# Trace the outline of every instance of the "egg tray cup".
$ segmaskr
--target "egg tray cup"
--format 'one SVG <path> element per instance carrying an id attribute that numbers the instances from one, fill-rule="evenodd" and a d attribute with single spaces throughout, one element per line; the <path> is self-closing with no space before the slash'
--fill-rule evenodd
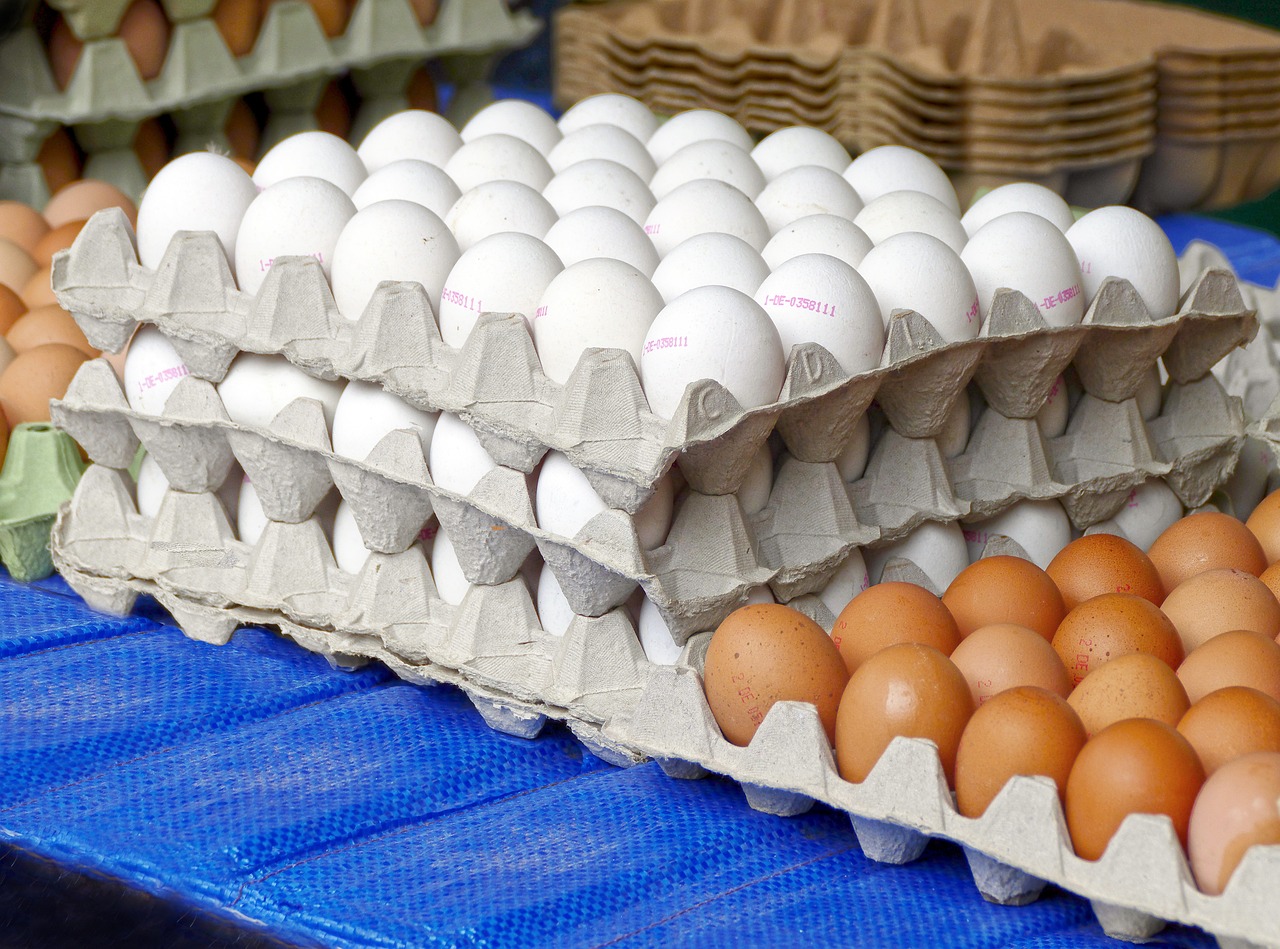
<path id="1" fill-rule="evenodd" d="M 54 570 L 49 548 L 50 532 L 59 507 L 71 497 L 86 467 L 75 443 L 69 436 L 46 423 L 24 423 L 16 426 L 10 434 L 3 467 L 0 471 L 0 561 L 13 579 L 24 583 L 50 576 Z"/>
<path id="2" fill-rule="evenodd" d="M 314 376 L 372 381 L 421 408 L 454 412 L 468 422 L 497 463 L 530 473 L 548 448 L 562 450 L 587 476 L 608 506 L 634 513 L 647 500 L 655 483 L 676 459 L 693 490 L 710 495 L 736 492 L 755 454 L 776 427 L 791 454 L 806 462 L 828 462 L 838 457 L 873 398 L 897 432 L 913 439 L 937 435 L 958 395 L 973 378 L 989 404 L 1006 416 L 1030 418 L 1040 409 L 1061 370 L 1074 362 L 1087 392 L 1112 402 L 1132 397 L 1145 372 L 1161 357 L 1175 382 L 1192 382 L 1256 331 L 1256 316 L 1244 307 L 1235 280 L 1228 272 L 1208 271 L 1186 292 L 1177 313 L 1152 320 L 1131 288 L 1119 280 L 1106 285 L 1079 326 L 1047 327 L 1034 303 L 1010 290 L 998 295 L 979 338 L 946 345 L 923 317 L 905 310 L 894 315 L 880 368 L 850 376 L 816 343 L 794 347 L 778 402 L 744 411 L 724 387 L 708 379 L 689 385 L 671 421 L 651 414 L 630 355 L 616 350 L 587 350 L 564 387 L 545 378 L 523 317 L 484 313 L 461 350 L 443 345 L 424 291 L 416 284 L 383 283 L 358 322 L 340 317 L 318 261 L 308 258 L 279 258 L 255 298 L 236 290 L 221 248 L 211 233 L 179 233 L 154 272 L 138 266 L 131 227 L 116 208 L 92 217 L 71 249 L 54 258 L 52 286 L 95 348 L 119 352 L 139 322 L 158 325 L 196 377 L 217 383 L 238 351 L 281 354 Z"/>

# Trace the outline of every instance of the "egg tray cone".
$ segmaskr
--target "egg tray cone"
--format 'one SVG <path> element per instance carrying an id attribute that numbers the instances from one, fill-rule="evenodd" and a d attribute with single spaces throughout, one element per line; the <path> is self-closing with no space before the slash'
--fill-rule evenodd
<path id="1" fill-rule="evenodd" d="M 131 227 L 115 208 L 94 215 L 70 250 L 54 257 L 53 287 L 93 345 L 107 352 L 120 351 L 138 323 L 157 324 L 196 377 L 217 383 L 238 351 L 279 353 L 314 376 L 372 381 L 421 408 L 454 412 L 469 423 L 498 463 L 529 473 L 549 447 L 562 451 L 586 474 L 609 506 L 635 512 L 676 458 L 693 489 L 710 495 L 736 492 L 755 452 L 776 427 L 793 456 L 821 463 L 838 458 L 866 407 L 877 399 L 895 430 L 911 438 L 929 437 L 939 432 L 953 402 L 973 378 L 990 404 L 1012 417 L 1034 417 L 1062 369 L 1074 360 L 1087 390 L 1111 402 L 1131 397 L 1144 372 L 1161 357 L 1177 382 L 1199 379 L 1226 352 L 1253 336 L 1257 324 L 1228 272 L 1207 270 L 1184 294 L 1177 313 L 1152 318 L 1128 285 L 1116 279 L 1102 289 L 1080 325 L 1048 328 L 1034 303 L 1012 290 L 999 293 L 978 338 L 947 345 L 921 316 L 904 310 L 891 319 L 881 367 L 851 376 L 817 343 L 794 347 L 778 402 L 745 411 L 721 385 L 708 379 L 690 385 L 670 422 L 650 413 L 631 357 L 616 350 L 588 350 L 563 387 L 545 377 L 524 320 L 517 315 L 483 314 L 461 350 L 442 344 L 425 292 L 416 284 L 383 283 L 357 323 L 340 317 L 319 264 L 310 258 L 279 258 L 255 298 L 236 290 L 219 243 L 209 233 L 179 233 L 154 272 L 138 266 Z"/>

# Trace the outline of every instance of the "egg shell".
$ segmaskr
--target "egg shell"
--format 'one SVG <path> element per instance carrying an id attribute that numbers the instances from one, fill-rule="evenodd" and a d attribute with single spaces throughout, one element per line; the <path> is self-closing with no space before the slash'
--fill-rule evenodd
<path id="1" fill-rule="evenodd" d="M 349 504 L 344 500 L 338 506 L 335 514 L 333 530 L 333 552 L 335 561 L 339 569 L 349 574 L 359 574 L 367 561 L 371 552 L 365 547 L 353 512 Z"/>
<path id="2" fill-rule="evenodd" d="M 641 547 L 645 550 L 653 550 L 663 545 L 668 535 L 672 523 L 674 508 L 674 480 L 669 473 L 657 482 L 654 492 L 650 497 L 633 516 L 633 524 Z"/>
<path id="3" fill-rule="evenodd" d="M 1280 754 L 1261 752 L 1238 758 L 1220 768 L 1205 781 L 1192 810 L 1189 823 L 1187 846 L 1190 865 L 1200 890 L 1211 895 L 1220 894 L 1226 889 L 1236 868 L 1252 846 L 1276 846 L 1280 840 Z"/>
<path id="4" fill-rule="evenodd" d="M 392 114 L 381 121 L 366 134 L 356 153 L 370 176 L 388 165 L 401 160 L 418 160 L 444 170 L 449 160 L 462 146 L 462 138 L 450 122 L 441 115 L 421 109 L 409 109 Z"/>
<path id="5" fill-rule="evenodd" d="M 288 256 L 311 257 L 319 262 L 326 278 L 330 278 L 336 246 L 343 229 L 357 212 L 355 206 L 346 193 L 330 182 L 316 177 L 297 176 L 284 179 L 263 189 L 246 209 L 235 239 L 235 272 L 238 286 L 243 292 L 256 296 L 277 258 Z"/>
<path id="6" fill-rule="evenodd" d="M 835 731 L 836 759 L 841 777 L 856 784 L 866 779 L 893 738 L 901 736 L 933 740 L 949 785 L 954 786 L 955 758 L 962 732 L 974 709 L 966 680 L 945 655 L 929 646 L 915 643 L 902 643 L 886 647 L 865 660 L 850 678 L 840 702 Z"/>
<path id="7" fill-rule="evenodd" d="M 262 134 L 256 115 L 245 99 L 237 99 L 231 106 L 223 127 L 232 158 L 246 173 L 251 175 L 254 167 L 253 161 L 257 156 Z M 248 167 L 238 163 L 244 161 L 250 162 Z"/>
<path id="8" fill-rule="evenodd" d="M 482 239 L 463 252 L 449 273 L 441 292 L 438 314 L 442 340 L 448 345 L 460 348 L 465 343 L 482 312 L 519 313 L 530 323 L 549 284 L 564 269 L 558 256 L 545 243 L 530 235 L 513 232 L 501 232 Z"/>
<path id="9" fill-rule="evenodd" d="M 153 117 L 141 123 L 134 139 L 133 148 L 146 178 L 150 181 L 162 169 L 170 157 L 171 147 L 168 136 L 163 125 Z"/>
<path id="10" fill-rule="evenodd" d="M 948 587 L 942 599 L 955 617 L 962 637 L 978 628 L 995 623 L 1015 623 L 1032 628 L 1049 641 L 1065 613 L 1062 597 L 1056 586 L 1044 571 L 1029 561 L 1010 556 L 984 557 L 963 570 Z"/>
<path id="11" fill-rule="evenodd" d="M 896 191 L 884 194 L 867 203 L 864 208 L 853 217 L 853 221 L 876 245 L 896 234 L 911 232 L 927 234 L 943 242 L 957 254 L 962 252 L 969 238 L 958 217 L 943 203 L 929 195 L 916 191 Z"/>
<path id="12" fill-rule="evenodd" d="M 135 411 L 148 415 L 160 415 L 169 396 L 180 381 L 190 373 L 182 358 L 155 325 L 144 325 L 137 330 L 130 341 L 125 357 L 123 377 L 124 390 L 130 406 Z"/>
<path id="13" fill-rule="evenodd" d="M 468 424 L 452 413 L 442 412 L 437 419 L 431 443 L 428 465 L 435 485 L 463 496 L 469 495 L 481 478 L 497 466 Z"/>
<path id="14" fill-rule="evenodd" d="M 28 309 L 17 292 L 0 282 L 0 334 L 6 334 L 9 330 Z"/>
<path id="15" fill-rule="evenodd" d="M 563 135 L 567 136 L 582 127 L 602 123 L 613 125 L 623 129 L 642 142 L 647 142 L 658 126 L 658 120 L 646 105 L 632 97 L 611 92 L 587 97 L 574 104 L 559 118 L 558 125 Z"/>
<path id="16" fill-rule="evenodd" d="M 849 554 L 841 565 L 817 594 L 818 598 L 834 616 L 838 617 L 845 608 L 860 594 L 870 588 L 870 580 L 862 554 L 856 547 Z"/>
<path id="17" fill-rule="evenodd" d="M 1061 591 L 1067 611 L 1093 596 L 1111 592 L 1133 593 L 1159 606 L 1164 598 L 1164 589 L 1158 572 L 1152 562 L 1137 546 L 1117 535 L 1100 533 L 1079 538 L 1066 545 L 1045 569 Z"/>
<path id="18" fill-rule="evenodd" d="M 1067 202 L 1053 190 L 1031 182 L 1015 182 L 995 188 L 974 202 L 961 218 L 961 224 L 970 236 L 992 219 L 1006 213 L 1021 211 L 1039 215 L 1052 223 L 1064 234 L 1077 222 Z"/>
<path id="19" fill-rule="evenodd" d="M 214 24 L 227 46 L 234 56 L 239 57 L 246 55 L 252 50 L 260 29 L 262 17 L 262 3 L 258 0 L 218 0 L 211 14 Z"/>
<path id="20" fill-rule="evenodd" d="M 1267 586 L 1251 574 L 1228 567 L 1195 574 L 1170 591 L 1161 608 L 1176 628 L 1186 651 L 1190 652 L 1219 634 L 1234 630 L 1252 630 L 1274 639 L 1280 635 L 1280 604 Z"/>
<path id="21" fill-rule="evenodd" d="M 443 601 L 454 606 L 460 605 L 471 585 L 464 574 L 452 541 L 443 525 L 438 525 L 432 543 L 428 559 L 432 576 L 438 593 Z"/>
<path id="22" fill-rule="evenodd" d="M 1188 709 L 1177 724 L 1177 729 L 1194 747 L 1206 771 L 1210 775 L 1229 762 L 1244 755 L 1259 752 L 1280 752 L 1280 702 L 1268 695 L 1246 686 L 1229 686 L 1207 694 Z"/>
<path id="23" fill-rule="evenodd" d="M 45 182 L 50 193 L 55 193 L 80 177 L 82 165 L 81 153 L 65 127 L 58 126 L 43 142 L 37 155 L 36 160 L 43 173 Z"/>
<path id="24" fill-rule="evenodd" d="M 738 500 L 745 516 L 749 518 L 760 512 L 767 506 L 774 479 L 774 460 L 767 442 L 760 447 L 752 458 L 750 465 L 737 494 Z M 678 474 L 679 468 L 672 468 L 673 473 Z"/>
<path id="25" fill-rule="evenodd" d="M 1010 689 L 1022 686 L 1031 686 L 1047 690 L 1065 699 L 1071 693 L 1071 680 L 1061 659 L 1048 641 L 1033 629 L 1016 624 L 998 623 L 976 629 L 963 639 L 949 655 L 968 683 L 975 706 L 980 706 L 994 696 Z"/>
<path id="26" fill-rule="evenodd" d="M 842 260 L 857 269 L 873 245 L 870 238 L 849 220 L 832 214 L 814 214 L 795 220 L 775 232 L 760 254 L 772 269 L 794 257 L 809 253 L 824 253 Z"/>
<path id="27" fill-rule="evenodd" d="M 15 352 L 22 352 L 47 343 L 62 343 L 73 346 L 92 358 L 101 354 L 91 346 L 71 315 L 56 304 L 34 308 L 19 318 L 5 334 L 5 339 Z"/>
<path id="28" fill-rule="evenodd" d="M 1036 566 L 1046 569 L 1055 557 L 1072 539 L 1072 525 L 1060 502 L 1055 499 L 1037 500 L 1023 498 L 993 517 L 965 525 L 965 536 L 971 559 L 979 558 L 991 538 L 997 536 L 1008 537 L 1020 545 Z"/>
<path id="29" fill-rule="evenodd" d="M 582 471 L 575 467 L 563 453 L 553 450 L 546 454 L 539 470 L 535 495 L 535 513 L 539 527 L 561 537 L 572 538 L 595 516 L 608 509 L 608 505 L 602 500 Z"/>
<path id="30" fill-rule="evenodd" d="M 1090 672 L 1073 690 L 1068 698 L 1069 703 L 1079 716 L 1089 735 L 1095 734 L 1114 722 L 1129 718 L 1147 718 L 1160 721 L 1175 727 L 1191 705 L 1186 693 L 1175 673 L 1165 662 L 1147 653 L 1138 652 L 1115 657 Z"/>
<path id="31" fill-rule="evenodd" d="M 591 159 L 606 159 L 622 165 L 632 171 L 646 183 L 650 182 L 657 169 L 656 164 L 642 142 L 629 132 L 615 125 L 600 123 L 579 128 L 565 135 L 547 155 L 547 160 L 553 172 L 557 173 L 580 161 Z"/>
<path id="32" fill-rule="evenodd" d="M 1106 278 L 1114 276 L 1128 280 L 1134 287 L 1152 317 L 1157 320 L 1170 316 L 1177 310 L 1179 295 L 1179 274 L 1177 256 L 1169 239 L 1158 224 L 1142 212 L 1123 206 L 1110 206 L 1089 212 L 1067 230 L 1066 237 L 1076 252 L 1081 269 L 1086 300 L 1091 301 Z"/>
<path id="33" fill-rule="evenodd" d="M 982 325 L 976 285 L 961 258 L 943 242 L 927 234 L 905 232 L 888 238 L 874 247 L 866 254 L 857 268 L 879 302 L 883 324 L 887 328 L 894 310 L 915 310 L 936 329 L 945 342 L 976 338 Z"/>
<path id="34" fill-rule="evenodd" d="M 938 590 L 946 590 L 969 564 L 968 556 L 963 533 L 958 523 L 926 521 L 899 540 L 867 551 L 867 560 L 872 582 L 879 583 L 889 559 L 900 557 L 910 561 L 922 570 Z"/>
<path id="35" fill-rule="evenodd" d="M 749 153 L 754 144 L 750 136 L 737 121 L 722 113 L 706 109 L 696 109 L 679 113 L 656 128 L 646 141 L 646 145 L 654 160 L 660 165 L 686 145 L 699 141 L 713 139 L 726 141 Z"/>
<path id="36" fill-rule="evenodd" d="M 1097 596 L 1078 605 L 1063 618 L 1051 641 L 1076 685 L 1104 663 L 1129 653 L 1146 652 L 1166 663 L 1172 669 L 1176 669 L 1185 657 L 1182 643 L 1174 626 L 1159 608 L 1143 598 L 1124 593 L 1108 593 Z"/>
<path id="37" fill-rule="evenodd" d="M 449 158 L 442 168 L 463 194 L 487 182 L 502 180 L 516 181 L 540 192 L 553 179 L 553 173 L 545 158 L 530 144 L 512 135 L 498 133 L 473 139 L 460 147 Z"/>
<path id="38" fill-rule="evenodd" d="M 35 249 L 38 243 L 52 228 L 40 213 L 30 206 L 16 200 L 0 200 L 0 238 L 12 242 L 34 257 Z"/>
<path id="39" fill-rule="evenodd" d="M 1070 408 L 1070 402 L 1066 382 L 1060 375 L 1055 381 L 1048 394 L 1045 403 L 1036 415 L 1038 427 L 1046 438 L 1055 438 L 1063 434 L 1066 430 Z"/>
<path id="40" fill-rule="evenodd" d="M 652 207 L 644 221 L 645 228 L 660 256 L 664 256 L 677 246 L 696 234 L 711 232 L 723 232 L 739 237 L 759 252 L 770 238 L 768 227 L 759 211 L 748 197 L 730 185 L 710 179 L 700 179 L 681 185 Z"/>
<path id="41" fill-rule="evenodd" d="M 49 400 L 62 398 L 80 365 L 90 357 L 75 347 L 60 343 L 48 343 L 18 354 L 0 376 L 0 404 L 10 429 L 25 422 L 50 422 Z"/>
<path id="42" fill-rule="evenodd" d="M 861 478 L 865 471 L 870 449 L 870 421 L 864 413 L 859 419 L 848 442 L 837 457 L 835 463 L 842 479 L 846 483 L 851 483 Z"/>
<path id="43" fill-rule="evenodd" d="M 897 145 L 886 145 L 870 149 L 853 160 L 842 174 L 867 204 L 884 194 L 901 190 L 919 191 L 931 195 L 952 210 L 957 217 L 960 213 L 960 205 L 950 181 L 940 167 L 925 155 L 915 150 Z"/>
<path id="44" fill-rule="evenodd" d="M 1170 818 L 1180 841 L 1185 845 L 1191 809 L 1206 774 L 1192 746 L 1172 727 L 1150 719 L 1130 719 L 1117 722 L 1090 738 L 1077 757 L 1066 783 L 1065 810 L 1069 833 L 1076 853 L 1085 860 L 1099 860 L 1124 818 L 1133 813 L 1164 814 Z"/>
<path id="45" fill-rule="evenodd" d="M 906 642 L 920 643 L 932 647 L 949 656 L 960 642 L 960 636 L 953 618 L 937 596 L 921 587 L 904 582 L 884 582 L 872 586 L 851 600 L 839 614 L 830 632 L 850 674 L 854 673 L 864 661 L 886 646 Z"/>
<path id="46" fill-rule="evenodd" d="M 615 209 L 599 206 L 587 206 L 560 216 L 542 239 L 560 258 L 565 267 L 593 257 L 607 257 L 628 263 L 651 280 L 659 263 L 657 251 L 640 225 L 622 212 Z"/>
<path id="47" fill-rule="evenodd" d="M 1264 554 L 1264 558 L 1269 565 L 1280 561 L 1280 491 L 1274 491 L 1267 495 L 1254 509 L 1245 522 L 1246 526 L 1259 542 Z"/>
<path id="48" fill-rule="evenodd" d="M 725 738 L 733 744 L 746 746 L 771 707 L 778 701 L 800 701 L 813 703 L 829 739 L 835 740 L 837 712 L 848 677 L 838 650 L 822 628 L 798 611 L 776 604 L 756 604 L 738 608 L 721 622 L 709 641 L 704 663 L 703 678 L 709 706 Z"/>
<path id="49" fill-rule="evenodd" d="M 445 216 L 445 223 L 454 236 L 460 253 L 486 237 L 496 233 L 511 231 L 527 234 L 542 240 L 557 219 L 557 212 L 545 198 L 529 186 L 514 181 L 497 180 L 484 183 L 464 193 Z"/>
<path id="50" fill-rule="evenodd" d="M 297 133 L 284 139 L 269 150 L 258 163 L 252 177 L 254 184 L 263 190 L 287 178 L 305 176 L 321 178 L 335 185 L 350 197 L 367 176 L 366 168 L 354 149 L 347 142 L 330 133 L 316 130 Z"/>
<path id="51" fill-rule="evenodd" d="M 655 200 L 646 182 L 639 176 L 619 163 L 603 159 L 589 159 L 577 163 L 556 174 L 542 190 L 542 196 L 555 210 L 558 215 L 564 215 L 583 207 L 592 206 L 612 207 L 626 214 L 638 223 L 644 221 L 655 206 Z"/>
<path id="52" fill-rule="evenodd" d="M 540 624 L 545 631 L 553 636 L 560 637 L 564 635 L 575 616 L 558 581 L 549 566 L 544 563 L 539 576 L 536 591 L 536 605 Z"/>
<path id="53" fill-rule="evenodd" d="M 771 181 L 792 168 L 804 165 L 820 166 L 839 174 L 843 173 L 852 160 L 843 145 L 827 132 L 804 126 L 792 126 L 771 132 L 753 148 L 751 154 L 767 180 Z"/>
<path id="54" fill-rule="evenodd" d="M 81 179 L 65 186 L 56 192 L 45 207 L 43 213 L 50 226 L 55 228 L 71 221 L 86 220 L 99 210 L 111 207 L 119 207 L 136 228 L 137 210 L 132 200 L 115 186 L 95 179 Z"/>
<path id="55" fill-rule="evenodd" d="M 291 364 L 282 356 L 242 352 L 233 361 L 216 389 L 229 418 L 233 421 L 249 426 L 268 427 L 279 412 L 298 398 L 314 399 L 321 404 L 327 426 L 331 432 L 336 407 L 343 389 L 342 384 L 313 377 Z"/>
<path id="56" fill-rule="evenodd" d="M 688 291 L 701 286 L 726 286 L 752 296 L 770 274 L 769 267 L 757 251 L 741 239 L 725 233 L 706 233 L 692 236 L 670 251 L 656 266 L 651 279 L 666 304 Z"/>
<path id="57" fill-rule="evenodd" d="M 9 288 L 21 297 L 23 289 L 38 269 L 32 256 L 12 241 L 0 239 L 0 284 Z"/>
<path id="58" fill-rule="evenodd" d="M 51 268 L 45 267 L 39 269 L 33 273 L 21 290 L 21 295 L 24 302 L 29 308 L 57 305 L 57 298 L 53 291 L 51 283 Z"/>
<path id="59" fill-rule="evenodd" d="M 1276 564 L 1272 564 L 1258 577 L 1272 592 L 1276 596 L 1278 601 L 1280 601 L 1280 565 Z"/>
<path id="60" fill-rule="evenodd" d="M 648 660 L 657 665 L 674 665 L 681 655 L 682 647 L 675 642 L 666 623 L 653 601 L 645 597 L 641 606 L 637 625 L 639 640 Z"/>
<path id="61" fill-rule="evenodd" d="M 863 210 L 863 203 L 853 188 L 837 171 L 815 165 L 801 165 L 785 171 L 776 176 L 753 197 L 772 234 L 776 234 L 795 221 L 818 214 L 829 214 L 852 220 Z"/>
<path id="62" fill-rule="evenodd" d="M 1192 703 L 1196 702 L 1209 693 L 1228 686 L 1246 686 L 1259 690 L 1280 702 L 1280 645 L 1272 638 L 1251 630 L 1233 630 L 1214 636 L 1190 652 L 1176 671 Z"/>
<path id="63" fill-rule="evenodd" d="M 660 200 L 681 185 L 693 180 L 710 179 L 722 181 L 736 188 L 754 201 L 766 185 L 764 176 L 748 152 L 733 144 L 722 140 L 710 139 L 691 143 L 681 148 L 660 164 L 648 183 L 654 198 Z"/>
<path id="64" fill-rule="evenodd" d="M 459 132 L 464 144 L 487 134 L 501 133 L 512 135 L 530 144 L 545 156 L 561 141 L 562 134 L 555 120 L 545 111 L 532 103 L 519 99 L 503 99 L 492 103 L 475 114 Z"/>
<path id="65" fill-rule="evenodd" d="M 961 814 L 973 818 L 980 817 L 1012 777 L 1020 775 L 1049 777 L 1054 783 L 1062 800 L 1072 765 L 1086 741 L 1085 729 L 1074 711 L 1058 694 L 1033 686 L 1018 686 L 997 694 L 972 714 L 961 736 L 956 755 L 955 778 L 956 804 Z"/>
<path id="66" fill-rule="evenodd" d="M 425 457 L 429 453 L 433 433 L 439 413 L 422 411 L 375 383 L 354 380 L 347 382 L 335 406 L 332 427 L 332 446 L 335 453 L 359 461 L 365 460 L 376 445 L 391 431 L 406 429 L 412 431 L 417 435 Z"/>
<path id="67" fill-rule="evenodd" d="M 1244 524 L 1227 514 L 1209 511 L 1188 515 L 1167 528 L 1150 547 L 1148 555 L 1159 572 L 1167 594 L 1186 579 L 1210 570 L 1233 567 L 1257 577 L 1267 568 L 1266 558 L 1255 536 Z"/>
<path id="68" fill-rule="evenodd" d="M 33 260 L 39 268 L 50 267 L 55 253 L 59 251 L 70 247 L 87 222 L 83 221 L 73 221 L 47 231 L 35 245 L 32 251 Z"/>
<path id="69" fill-rule="evenodd" d="M 984 320 L 998 288 L 1006 288 L 1020 291 L 1035 304 L 1045 322 L 1051 326 L 1066 326 L 1080 323 L 1085 311 L 1085 300 L 1079 264 L 1074 251 L 1061 231 L 1043 218 L 1027 212 L 1012 212 L 995 218 L 977 231 L 964 247 L 961 257 L 972 276 L 977 289 L 981 312 Z"/>
<path id="70" fill-rule="evenodd" d="M 400 159 L 383 165 L 369 175 L 356 190 L 351 199 L 357 211 L 383 200 L 407 200 L 421 205 L 443 219 L 461 196 L 459 188 L 443 170 L 432 164 L 414 159 Z"/>
<path id="71" fill-rule="evenodd" d="M 1112 519 L 1125 537 L 1150 554 L 1150 548 L 1162 532 L 1182 518 L 1184 511 L 1181 501 L 1162 479 L 1154 478 L 1144 482 L 1132 490 L 1126 502 Z"/>

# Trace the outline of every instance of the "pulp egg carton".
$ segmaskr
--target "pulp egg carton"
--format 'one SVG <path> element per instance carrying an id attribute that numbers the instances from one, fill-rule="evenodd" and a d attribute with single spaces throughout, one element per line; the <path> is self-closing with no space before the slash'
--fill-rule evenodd
<path id="1" fill-rule="evenodd" d="M 350 322 L 338 313 L 320 264 L 312 258 L 277 258 L 255 298 L 236 290 L 220 245 L 210 233 L 179 233 L 154 272 L 138 265 L 131 226 L 119 209 L 107 209 L 92 217 L 70 250 L 54 258 L 52 283 L 62 305 L 72 313 L 92 345 L 106 352 L 120 351 L 139 322 L 157 324 L 196 377 L 217 383 L 238 351 L 279 353 L 314 376 L 372 381 L 422 409 L 452 411 L 470 424 L 495 462 L 529 473 L 549 447 L 563 451 L 589 478 L 608 506 L 635 513 L 676 458 L 693 489 L 706 495 L 735 492 L 760 446 L 776 428 L 791 454 L 810 463 L 837 459 L 873 398 L 894 430 L 911 439 L 935 436 L 970 379 L 976 382 L 988 404 L 1010 418 L 1031 418 L 1040 410 L 1061 371 L 1073 364 L 1087 392 L 1109 402 L 1130 398 L 1158 358 L 1178 384 L 1198 380 L 1224 355 L 1256 332 L 1256 316 L 1245 308 L 1230 272 L 1208 270 L 1184 293 L 1178 312 L 1152 317 L 1127 281 L 1111 280 L 1100 290 L 1080 325 L 1047 327 L 1035 303 L 1013 290 L 998 293 L 978 338 L 947 344 L 919 314 L 901 310 L 891 319 L 880 367 L 850 376 L 816 343 L 793 348 L 779 400 L 747 411 L 719 384 L 708 379 L 691 384 L 670 422 L 650 413 L 632 358 L 616 350 L 588 350 L 563 387 L 544 376 L 525 321 L 519 315 L 483 314 L 460 350 L 443 345 L 426 294 L 418 284 L 383 283 L 358 321 Z"/>
<path id="2" fill-rule="evenodd" d="M 165 0 L 166 12 L 173 22 L 169 48 L 161 73 L 153 80 L 142 80 L 121 39 L 105 36 L 119 19 L 118 2 L 90 3 L 66 0 L 68 22 L 87 43 L 66 89 L 58 90 L 41 40 L 32 26 L 23 27 L 0 40 L 0 194 L 41 206 L 48 197 L 43 174 L 35 159 L 43 141 L 60 125 L 75 125 L 82 145 L 92 154 L 88 172 L 115 178 L 136 191 L 146 182 L 130 150 L 140 121 L 160 114 L 174 114 L 183 141 L 198 147 L 210 140 L 223 141 L 222 126 L 233 100 L 251 91 L 272 90 L 313 99 L 332 76 L 354 70 L 375 86 L 404 80 L 394 64 L 421 63 L 425 58 L 472 59 L 527 44 L 540 26 L 528 10 L 511 11 L 503 0 L 446 0 L 431 25 L 421 28 L 407 0 L 358 0 L 342 36 L 328 39 L 308 2 L 289 0 L 269 5 L 253 50 L 239 59 L 230 51 L 211 18 L 212 0 Z"/>
<path id="3" fill-rule="evenodd" d="M 59 507 L 71 497 L 85 468 L 76 445 L 69 436 L 45 423 L 24 423 L 15 427 L 9 437 L 0 476 L 0 561 L 13 579 L 26 582 L 44 578 L 54 572 L 49 547 L 50 532 Z"/>

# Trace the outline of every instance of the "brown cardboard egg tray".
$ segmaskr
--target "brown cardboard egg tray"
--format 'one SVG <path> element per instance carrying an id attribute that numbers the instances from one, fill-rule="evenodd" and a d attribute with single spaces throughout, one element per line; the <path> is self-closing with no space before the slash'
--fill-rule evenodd
<path id="1" fill-rule="evenodd" d="M 1096 298 L 1081 325 L 1047 328 L 1035 304 L 1011 290 L 999 294 L 979 338 L 946 345 L 919 314 L 899 312 L 891 322 L 882 367 L 849 377 L 822 347 L 810 343 L 793 350 L 779 402 L 744 411 L 724 388 L 710 379 L 690 385 L 670 423 L 650 413 L 631 357 L 614 350 L 588 350 L 564 387 L 545 378 L 524 321 L 519 315 L 484 314 L 461 350 L 443 346 L 425 292 L 416 284 L 383 284 L 357 323 L 339 316 L 319 264 L 311 258 L 281 258 L 273 267 L 255 299 L 236 290 L 220 246 L 211 234 L 178 234 L 155 272 L 138 265 L 130 225 L 117 209 L 95 214 L 70 250 L 55 257 L 52 282 L 62 304 L 73 314 L 93 346 L 118 353 L 139 323 L 154 323 L 169 338 L 195 377 L 218 383 L 237 352 L 280 353 L 315 376 L 373 381 L 421 408 L 454 412 L 469 422 L 496 463 L 530 473 L 548 448 L 560 449 L 587 475 L 608 506 L 635 513 L 676 458 L 691 488 L 706 495 L 736 492 L 756 452 L 776 427 L 792 456 L 807 462 L 830 462 L 840 455 L 867 406 L 875 399 L 896 431 L 912 439 L 939 433 L 952 404 L 972 378 L 989 404 L 1006 417 L 1034 418 L 1062 369 L 1073 363 L 1088 393 L 1112 403 L 1133 397 L 1145 371 L 1161 357 L 1175 383 L 1199 380 L 1226 353 L 1254 335 L 1257 317 L 1243 306 L 1235 280 L 1227 271 L 1208 271 L 1185 293 L 1178 313 L 1152 319 L 1130 286 L 1113 280 Z"/>

